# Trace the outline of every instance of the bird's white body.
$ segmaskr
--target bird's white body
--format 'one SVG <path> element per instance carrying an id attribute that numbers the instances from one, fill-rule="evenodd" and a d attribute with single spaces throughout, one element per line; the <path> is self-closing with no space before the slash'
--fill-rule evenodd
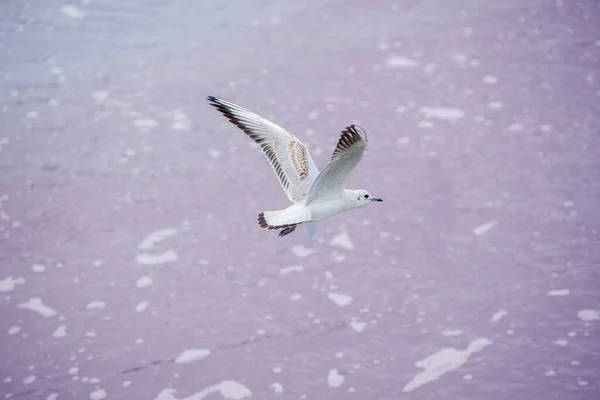
<path id="1" fill-rule="evenodd" d="M 279 235 L 284 236 L 294 231 L 298 224 L 313 222 L 325 219 L 349 209 L 363 206 L 373 201 L 383 201 L 373 197 L 365 190 L 349 190 L 344 188 L 345 182 L 352 170 L 362 158 L 367 149 L 367 134 L 363 129 L 355 125 L 348 126 L 342 133 L 335 150 L 328 164 L 320 172 L 306 148 L 296 137 L 277 125 L 246 109 L 224 100 L 209 96 L 208 100 L 234 124 L 241 129 L 260 146 L 274 171 L 282 187 L 292 204 L 283 210 L 261 212 L 258 216 L 259 227 L 265 230 L 282 230 Z"/>
<path id="2" fill-rule="evenodd" d="M 344 191 L 338 195 L 321 198 L 303 207 L 309 210 L 311 218 L 311 222 L 325 219 L 347 210 L 352 206 L 351 200 Z"/>
<path id="3" fill-rule="evenodd" d="M 294 203 L 284 210 L 268 212 L 271 213 L 271 221 L 275 226 L 288 224 L 292 221 L 307 222 L 314 222 L 325 219 L 357 206 L 354 196 L 345 191 L 339 193 L 317 199 L 307 204 L 306 202 Z"/>

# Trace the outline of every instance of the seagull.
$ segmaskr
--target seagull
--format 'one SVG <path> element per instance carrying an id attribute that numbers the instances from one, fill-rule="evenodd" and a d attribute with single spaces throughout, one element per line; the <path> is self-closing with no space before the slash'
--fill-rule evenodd
<path id="1" fill-rule="evenodd" d="M 367 133 L 357 125 L 351 125 L 344 129 L 329 162 L 320 172 L 305 145 L 296 137 L 278 125 L 240 106 L 213 96 L 208 96 L 207 100 L 231 122 L 259 145 L 276 175 L 283 190 L 292 204 L 283 210 L 259 212 L 257 219 L 259 227 L 264 231 L 280 230 L 279 236 L 283 237 L 293 232 L 299 224 L 311 223 L 331 217 L 344 211 L 364 206 L 372 202 L 383 202 L 381 198 L 373 197 L 366 189 L 350 190 L 345 188 L 345 183 L 352 170 L 359 163 L 367 149 Z"/>

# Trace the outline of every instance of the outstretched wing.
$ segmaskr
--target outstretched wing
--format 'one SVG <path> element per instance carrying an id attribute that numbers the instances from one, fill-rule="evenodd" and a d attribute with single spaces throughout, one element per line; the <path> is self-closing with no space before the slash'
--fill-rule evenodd
<path id="1" fill-rule="evenodd" d="M 300 202 L 305 200 L 314 181 L 318 175 L 319 171 L 306 147 L 294 136 L 276 124 L 244 108 L 227 101 L 211 96 L 207 96 L 211 104 L 216 108 L 235 125 L 243 131 L 259 145 L 275 173 L 282 188 L 291 202 Z"/>
<path id="2" fill-rule="evenodd" d="M 367 149 L 367 134 L 362 128 L 356 125 L 351 125 L 343 131 L 331 158 L 327 165 L 319 174 L 309 192 L 307 202 L 308 203 L 320 197 L 326 197 L 330 195 L 343 190 L 345 182 L 353 169 L 359 163 Z"/>

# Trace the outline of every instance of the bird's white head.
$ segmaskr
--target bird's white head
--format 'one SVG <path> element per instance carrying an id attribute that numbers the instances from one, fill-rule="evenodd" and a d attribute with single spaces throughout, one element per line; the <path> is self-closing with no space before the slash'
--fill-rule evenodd
<path id="1" fill-rule="evenodd" d="M 380 202 L 384 201 L 380 198 L 374 197 L 366 190 L 359 189 L 357 190 L 347 190 L 346 192 L 349 197 L 351 201 L 352 207 L 359 207 L 363 206 L 372 202 Z"/>

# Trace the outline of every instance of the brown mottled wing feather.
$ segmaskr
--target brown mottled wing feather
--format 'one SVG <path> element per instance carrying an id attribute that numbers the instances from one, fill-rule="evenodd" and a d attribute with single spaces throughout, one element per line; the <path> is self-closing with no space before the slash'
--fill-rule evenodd
<path id="1" fill-rule="evenodd" d="M 367 134 L 362 128 L 356 125 L 351 125 L 343 131 L 331 158 L 329 162 L 319 174 L 310 190 L 307 200 L 307 204 L 318 198 L 329 195 L 344 189 L 344 184 L 352 171 L 362 158 L 367 148 Z"/>
<path id="2" fill-rule="evenodd" d="M 266 119 L 244 108 L 227 101 L 208 95 L 209 102 L 235 125 L 243 131 L 259 145 L 274 171 L 285 193 L 292 202 L 299 202 L 305 200 L 312 185 L 317 176 L 319 171 L 307 149 L 301 141 L 281 127 Z"/>

